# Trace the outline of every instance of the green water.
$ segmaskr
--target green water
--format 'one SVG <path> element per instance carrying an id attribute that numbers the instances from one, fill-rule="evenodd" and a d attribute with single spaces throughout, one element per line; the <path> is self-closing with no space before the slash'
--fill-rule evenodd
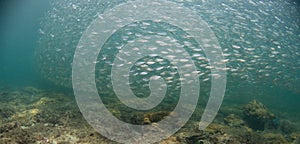
<path id="1" fill-rule="evenodd" d="M 226 90 L 223 103 L 217 119 L 226 115 L 230 107 L 242 106 L 255 99 L 263 103 L 281 121 L 286 120 L 292 123 L 296 129 L 300 129 L 300 44 L 300 2 L 295 0 L 285 1 L 281 0 L 275 1 L 203 1 L 199 0 L 191 1 L 182 1 L 172 0 L 172 1 L 191 9 L 205 20 L 218 39 L 223 52 L 226 63 L 227 81 Z M 55 93 L 63 93 L 74 101 L 74 96 L 72 92 L 72 62 L 76 47 L 83 33 L 92 21 L 104 12 L 125 1 L 124 0 L 102 1 L 57 0 L 41 1 L 30 0 L 26 1 L 7 0 L 0 3 L 0 94 L 0 98 L 11 91 L 21 91 L 25 87 L 33 87 Z M 114 59 L 118 52 L 120 47 L 137 38 L 141 35 L 145 36 L 160 35 L 167 36 L 177 39 L 191 55 L 196 55 L 193 59 L 200 74 L 201 90 L 198 103 L 198 109 L 202 111 L 208 99 L 210 90 L 210 72 L 208 59 L 196 59 L 206 56 L 204 52 L 191 50 L 190 47 L 197 46 L 195 40 L 186 38 L 187 33 L 182 29 L 163 22 L 146 21 L 122 27 L 109 38 L 97 57 L 96 72 L 96 82 L 99 94 L 104 99 L 104 103 L 118 110 L 133 111 L 133 109 L 115 106 L 111 103 L 119 104 L 113 89 L 110 74 Z M 171 111 L 180 97 L 180 82 L 178 73 L 171 63 L 165 59 L 155 56 L 138 60 L 129 72 L 131 89 L 137 97 L 146 97 L 150 94 L 149 81 L 151 76 L 158 75 L 169 81 L 166 97 L 160 106 L 152 111 Z M 142 65 L 158 59 L 163 59 L 160 62 L 143 67 Z M 199 114 L 195 114 L 191 120 L 200 120 Z M 131 122 L 127 117 L 121 116 L 125 122 Z M 35 101 L 28 95 L 28 101 Z M 143 24 L 148 22 L 150 27 Z M 1 103 L 7 103 L 3 99 Z"/>

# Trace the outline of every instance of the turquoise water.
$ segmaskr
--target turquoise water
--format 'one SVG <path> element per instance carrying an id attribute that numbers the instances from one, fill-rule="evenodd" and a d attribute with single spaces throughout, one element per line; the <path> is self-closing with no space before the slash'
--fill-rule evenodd
<path id="1" fill-rule="evenodd" d="M 31 1 L 27 2 L 9 1 L 3 1 L 1 7 L 1 71 L 0 69 L 1 77 L 1 83 L 4 84 L 22 86 L 29 84 L 34 84 L 38 80 L 37 73 L 35 66 L 34 55 L 35 47 L 37 47 L 38 31 L 40 21 L 49 7 L 48 2 L 35 2 Z"/>
<path id="2" fill-rule="evenodd" d="M 186 1 L 172 0 L 173 2 L 191 9 L 204 19 L 216 36 L 222 49 L 226 64 L 227 80 L 226 90 L 223 103 L 216 122 L 228 115 L 228 109 L 244 105 L 253 100 L 257 100 L 263 103 L 281 121 L 290 121 L 296 129 L 300 129 L 300 43 L 300 1 L 285 1 L 281 0 L 275 1 L 204 1 L 198 0 Z M 52 92 L 63 93 L 74 98 L 72 91 L 72 62 L 76 47 L 83 33 L 92 21 L 106 11 L 117 5 L 125 2 L 124 0 L 104 1 L 55 0 L 45 1 L 35 1 L 31 0 L 22 2 L 12 0 L 1 2 L 0 27 L 0 82 L 1 94 L 13 89 L 17 91 L 29 86 Z M 192 50 L 191 47 L 197 47 L 195 40 L 187 38 L 187 33 L 182 29 L 163 22 L 144 21 L 125 26 L 115 32 L 108 40 L 97 57 L 96 68 L 96 83 L 100 96 L 108 98 L 103 102 L 118 110 L 131 111 L 134 110 L 116 106 L 121 101 L 115 100 L 116 96 L 111 83 L 111 70 L 115 58 L 120 48 L 130 41 L 143 36 L 161 35 L 177 39 L 182 46 L 188 51 L 192 58 L 200 75 L 201 89 L 198 108 L 202 111 L 209 97 L 211 74 L 208 61 L 203 50 Z M 177 68 L 165 59 L 157 56 L 150 56 L 139 60 L 131 68 L 129 74 L 129 80 L 133 93 L 139 97 L 146 97 L 150 94 L 149 83 L 151 76 L 159 75 L 167 82 L 168 90 L 161 106 L 149 112 L 161 111 L 171 111 L 180 97 L 180 82 Z M 192 119 L 199 122 L 200 118 L 197 113 Z M 129 118 L 120 116 L 125 122 L 130 122 Z M 117 104 L 111 106 L 112 102 Z"/>

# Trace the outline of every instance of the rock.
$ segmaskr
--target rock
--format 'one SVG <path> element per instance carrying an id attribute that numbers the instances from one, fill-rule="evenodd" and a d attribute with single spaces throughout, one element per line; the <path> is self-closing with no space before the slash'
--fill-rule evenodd
<path id="1" fill-rule="evenodd" d="M 295 129 L 296 126 L 295 126 L 290 122 L 286 120 L 283 120 L 280 124 L 280 129 L 282 133 L 289 134 L 293 132 L 294 131 L 296 131 L 296 127 Z"/>
<path id="2" fill-rule="evenodd" d="M 15 112 L 14 108 L 10 105 L 5 103 L 1 103 L 0 101 L 0 117 L 1 119 L 8 118 L 15 113 Z"/>
<path id="3" fill-rule="evenodd" d="M 171 113 L 167 111 L 157 111 L 159 112 L 155 112 L 144 114 L 144 123 L 147 123 L 145 124 L 149 123 L 158 122 L 164 118 L 164 117 L 169 115 Z"/>
<path id="4" fill-rule="evenodd" d="M 224 119 L 225 124 L 226 124 L 232 127 L 240 127 L 244 125 L 244 121 L 241 119 L 237 117 L 233 114 L 231 114 L 226 117 Z"/>
<path id="5" fill-rule="evenodd" d="M 213 123 L 211 123 L 205 130 L 205 132 L 212 133 L 221 132 L 228 131 L 226 130 L 230 129 L 230 127 L 219 124 Z"/>
<path id="6" fill-rule="evenodd" d="M 18 121 L 20 124 L 24 124 L 29 126 L 30 125 L 36 122 L 34 121 L 36 120 L 34 120 L 36 116 L 40 113 L 40 110 L 38 109 L 29 109 L 31 110 L 26 110 L 22 112 L 19 113 L 19 112 L 15 114 L 11 117 L 13 119 L 11 120 Z"/>
<path id="7" fill-rule="evenodd" d="M 5 124 L 0 127 L 0 133 L 5 132 L 7 132 L 13 129 L 18 127 L 18 123 L 16 122 L 9 122 Z"/>
<path id="8" fill-rule="evenodd" d="M 244 115 L 245 115 L 244 119 L 251 128 L 255 130 L 264 130 L 266 126 L 268 123 L 272 123 L 274 119 L 276 119 L 275 115 L 273 113 L 269 112 L 267 108 L 260 102 L 256 100 L 254 100 L 250 102 L 244 107 Z"/>
<path id="9" fill-rule="evenodd" d="M 220 143 L 228 143 L 231 139 L 230 135 L 227 133 L 226 132 L 229 128 L 230 127 L 226 126 L 220 124 L 212 123 L 204 130 L 199 130 L 195 132 L 182 132 L 178 134 L 178 139 L 181 143 L 194 144 L 203 144 Z"/>
<path id="10" fill-rule="evenodd" d="M 3 144 L 1 143 L 6 144 L 6 143 L 9 144 L 31 144 L 36 142 L 36 141 L 33 136 L 33 135 L 30 131 L 22 129 L 15 128 L 11 130 L 12 131 L 7 132 L 2 135 L 1 134 L 0 143 Z"/>
<path id="11" fill-rule="evenodd" d="M 231 143 L 246 144 L 265 144 L 265 139 L 262 135 L 255 132 L 239 132 L 241 133 L 236 133 L 238 134 L 234 135 L 234 139 L 235 141 Z"/>
<path id="12" fill-rule="evenodd" d="M 172 136 L 168 138 L 158 143 L 161 144 L 180 144 L 180 143 L 175 136 Z"/>
<path id="13" fill-rule="evenodd" d="M 287 138 L 288 141 L 294 144 L 299 144 L 300 142 L 300 133 L 297 133 L 293 132 L 295 133 L 291 133 Z"/>
<path id="14" fill-rule="evenodd" d="M 112 109 L 111 112 L 113 115 L 120 119 L 122 114 L 121 113 L 120 111 L 116 109 Z"/>
<path id="15" fill-rule="evenodd" d="M 47 104 L 55 101 L 55 99 L 46 97 L 43 97 L 41 98 L 31 106 L 35 107 L 40 107 Z"/>
<path id="16" fill-rule="evenodd" d="M 267 133 L 262 136 L 264 136 L 266 140 L 266 144 L 288 144 L 288 143 L 285 139 L 281 134 L 269 133 Z"/>

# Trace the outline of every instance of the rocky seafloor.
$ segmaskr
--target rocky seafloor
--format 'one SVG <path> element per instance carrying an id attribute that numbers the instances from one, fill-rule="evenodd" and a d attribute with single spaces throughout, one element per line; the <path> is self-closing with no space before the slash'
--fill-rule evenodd
<path id="1" fill-rule="evenodd" d="M 0 88 L 0 144 L 29 144 L 33 143 L 40 144 L 87 144 L 116 143 L 102 136 L 93 129 L 85 120 L 78 109 L 74 96 L 70 93 L 48 91 L 31 87 L 18 88 L 20 89 L 6 88 Z M 221 143 L 236 144 L 300 144 L 300 137 L 299 124 L 290 121 L 283 116 L 278 116 L 272 112 L 263 104 L 257 100 L 253 100 L 246 104 L 242 105 L 229 106 L 223 105 L 218 115 L 213 123 L 203 131 L 198 130 L 198 124 L 199 116 L 194 116 L 190 120 L 185 126 L 172 136 L 158 143 L 161 144 L 175 144 L 179 143 L 196 144 L 217 144 Z M 130 119 L 137 123 L 144 124 L 154 124 L 165 116 L 170 113 L 167 111 L 159 111 L 143 114 L 137 113 L 133 114 L 123 113 L 111 106 L 111 111 L 117 117 Z M 137 116 L 135 120 L 132 116 Z M 194 113 L 202 113 L 197 111 Z"/>

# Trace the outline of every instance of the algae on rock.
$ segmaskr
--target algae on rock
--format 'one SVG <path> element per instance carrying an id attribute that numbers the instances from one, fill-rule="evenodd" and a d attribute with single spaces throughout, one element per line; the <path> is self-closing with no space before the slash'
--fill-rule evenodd
<path id="1" fill-rule="evenodd" d="M 248 125 L 252 128 L 256 130 L 265 130 L 266 126 L 273 123 L 276 119 L 275 115 L 268 110 L 262 103 L 256 100 L 254 100 L 250 102 L 244 107 L 244 112 L 245 118 L 244 118 Z"/>

